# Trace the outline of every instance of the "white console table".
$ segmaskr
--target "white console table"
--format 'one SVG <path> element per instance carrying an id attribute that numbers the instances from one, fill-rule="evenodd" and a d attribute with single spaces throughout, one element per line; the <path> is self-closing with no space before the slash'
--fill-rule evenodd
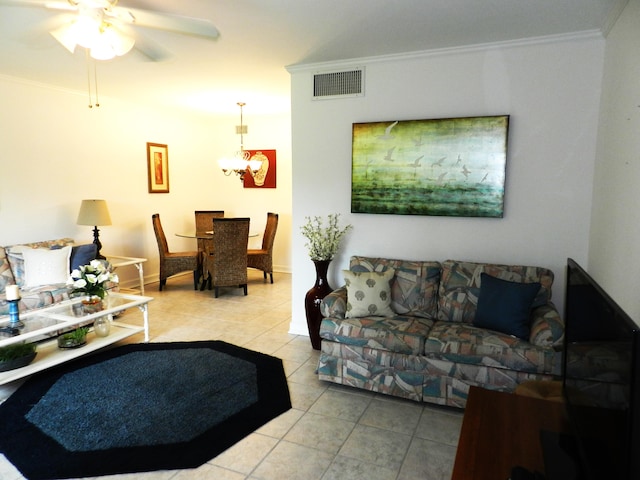
<path id="1" fill-rule="evenodd" d="M 138 270 L 139 280 L 139 287 L 135 293 L 139 293 L 140 295 L 144 295 L 144 278 L 143 263 L 147 261 L 147 258 L 130 257 L 113 255 L 105 254 L 106 258 L 111 264 L 114 270 L 120 267 L 129 266 L 134 266 Z"/>

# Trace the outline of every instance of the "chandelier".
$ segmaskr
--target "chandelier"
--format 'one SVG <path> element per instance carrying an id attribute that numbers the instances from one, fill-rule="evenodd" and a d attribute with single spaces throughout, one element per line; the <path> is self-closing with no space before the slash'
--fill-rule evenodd
<path id="1" fill-rule="evenodd" d="M 258 172 L 262 164 L 262 162 L 250 156 L 250 152 L 244 150 L 243 136 L 246 131 L 246 126 L 243 125 L 243 108 L 246 104 L 243 102 L 238 102 L 237 104 L 240 108 L 240 123 L 239 127 L 236 127 L 236 133 L 240 133 L 240 149 L 234 153 L 233 157 L 219 159 L 218 163 L 224 174 L 228 176 L 234 173 L 243 181 L 245 173 L 248 173 L 253 176 Z"/>

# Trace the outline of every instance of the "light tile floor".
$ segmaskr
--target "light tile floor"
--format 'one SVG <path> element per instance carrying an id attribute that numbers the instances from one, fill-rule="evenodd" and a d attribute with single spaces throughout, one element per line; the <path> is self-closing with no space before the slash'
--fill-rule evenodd
<path id="1" fill-rule="evenodd" d="M 212 291 L 194 291 L 190 275 L 171 277 L 164 292 L 159 292 L 156 284 L 149 285 L 145 293 L 155 299 L 149 305 L 151 342 L 217 339 L 282 358 L 287 375 L 293 408 L 197 469 L 99 477 L 103 479 L 170 480 L 199 479 L 240 480 L 246 479 L 281 480 L 408 480 L 412 479 L 437 480 L 450 479 L 462 420 L 462 411 L 408 401 L 319 381 L 315 373 L 319 353 L 312 349 L 309 337 L 288 334 L 291 317 L 291 275 L 275 273 L 273 284 L 263 282 L 262 273 L 249 269 L 249 294 L 245 297 L 240 289 L 222 289 L 219 298 L 215 299 Z M 0 480 L 18 480 L 24 477 L 0 454 Z M 0 386 L 0 402 L 8 397 L 19 385 Z M 122 317 L 131 316 L 130 322 L 141 316 L 137 310 L 129 310 Z M 141 334 L 131 341 L 142 341 Z"/>

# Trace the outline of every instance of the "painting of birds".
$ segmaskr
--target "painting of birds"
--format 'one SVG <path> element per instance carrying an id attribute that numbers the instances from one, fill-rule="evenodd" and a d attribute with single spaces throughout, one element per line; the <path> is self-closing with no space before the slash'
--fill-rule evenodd
<path id="1" fill-rule="evenodd" d="M 437 166 L 442 166 L 443 161 L 448 157 L 445 156 L 438 159 L 438 160 L 432 163 L 432 167 Z"/>
<path id="2" fill-rule="evenodd" d="M 380 135 L 379 134 L 378 139 L 383 140 L 389 140 L 395 138 L 395 136 L 391 134 L 391 130 L 398 124 L 398 121 L 395 121 L 387 127 L 386 127 L 384 135 Z"/>
<path id="3" fill-rule="evenodd" d="M 351 213 L 489 217 L 503 216 L 508 115 L 498 116 L 417 120 L 393 120 L 357 123 L 352 124 L 352 182 Z"/>
<path id="4" fill-rule="evenodd" d="M 387 152 L 387 153 L 384 158 L 385 161 L 394 161 L 396 160 L 392 158 L 393 153 L 396 147 L 394 146 L 395 147 L 391 147 Z"/>

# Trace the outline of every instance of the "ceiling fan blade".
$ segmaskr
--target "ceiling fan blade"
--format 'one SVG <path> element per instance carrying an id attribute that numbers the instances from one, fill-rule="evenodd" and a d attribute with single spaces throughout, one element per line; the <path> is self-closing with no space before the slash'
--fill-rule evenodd
<path id="1" fill-rule="evenodd" d="M 77 10 L 77 6 L 71 5 L 68 1 L 36 0 L 0 0 L 0 5 L 14 6 L 25 7 L 36 7 L 53 9 L 62 10 L 70 10 L 74 11 Z"/>
<path id="2" fill-rule="evenodd" d="M 211 39 L 215 39 L 219 36 L 219 32 L 215 26 L 210 21 L 202 19 L 180 16 L 166 13 L 154 12 L 148 10 L 120 7 L 117 9 L 126 9 L 134 18 L 134 24 L 138 26 L 169 31 L 182 34 L 202 37 Z"/>
<path id="3" fill-rule="evenodd" d="M 149 61 L 158 62 L 163 61 L 168 59 L 172 56 L 170 52 L 156 43 L 143 36 L 138 32 L 135 36 L 136 41 L 133 48 L 146 57 Z"/>

